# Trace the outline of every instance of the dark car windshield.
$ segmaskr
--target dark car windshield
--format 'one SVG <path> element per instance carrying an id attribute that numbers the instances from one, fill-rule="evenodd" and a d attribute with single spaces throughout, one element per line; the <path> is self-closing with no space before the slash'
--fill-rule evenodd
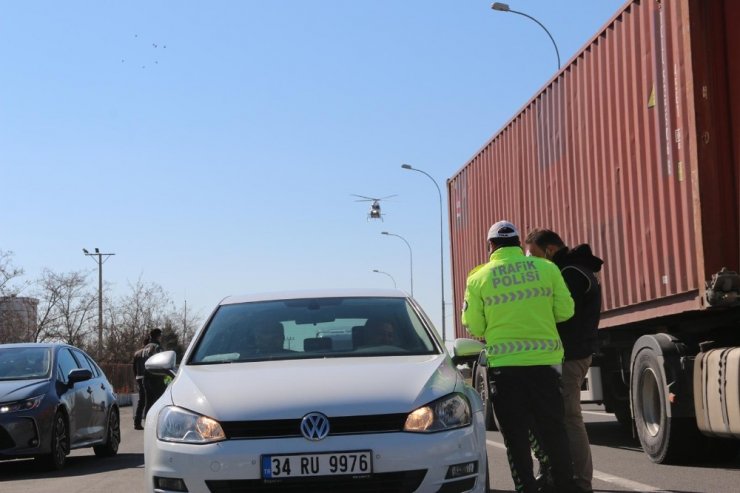
<path id="1" fill-rule="evenodd" d="M 51 352 L 50 348 L 36 347 L 0 347 L 0 380 L 18 380 L 48 378 L 51 366 Z"/>
<path id="2" fill-rule="evenodd" d="M 221 306 L 200 336 L 189 364 L 210 364 L 281 359 L 436 354 L 438 350 L 425 326 L 409 303 L 403 298 L 348 297 L 344 298 L 318 298 L 254 302 Z"/>

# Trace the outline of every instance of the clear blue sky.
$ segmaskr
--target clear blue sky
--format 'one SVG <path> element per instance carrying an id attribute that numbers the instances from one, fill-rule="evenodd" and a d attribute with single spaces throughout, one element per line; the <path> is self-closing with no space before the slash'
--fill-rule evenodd
<path id="1" fill-rule="evenodd" d="M 25 269 L 27 280 L 37 277 L 45 266 L 57 272 L 91 270 L 90 282 L 96 287 L 97 264 L 82 254 L 82 247 L 116 253 L 104 266 L 104 278 L 116 294 L 138 279 L 160 284 L 179 305 L 187 297 L 188 307 L 205 317 L 220 299 L 229 294 L 317 287 L 392 287 L 390 279 L 371 270 L 390 272 L 400 288 L 409 289 L 409 248 L 398 238 L 380 235 L 384 230 L 403 236 L 412 246 L 415 296 L 440 328 L 439 203 L 435 185 L 422 174 L 399 168 L 405 161 L 434 176 L 443 192 L 446 302 L 451 303 L 445 183 L 556 71 L 555 51 L 544 30 L 525 17 L 490 10 L 490 2 L 477 0 L 153 1 L 46 1 L 4 2 L 0 23 L 0 249 L 14 251 L 14 264 Z M 510 7 L 535 17 L 551 31 L 565 64 L 623 4 L 622 0 L 510 0 Z M 369 203 L 355 202 L 351 194 L 397 197 L 382 203 L 385 222 L 365 220 Z M 459 307 L 447 306 L 448 338 Z"/>

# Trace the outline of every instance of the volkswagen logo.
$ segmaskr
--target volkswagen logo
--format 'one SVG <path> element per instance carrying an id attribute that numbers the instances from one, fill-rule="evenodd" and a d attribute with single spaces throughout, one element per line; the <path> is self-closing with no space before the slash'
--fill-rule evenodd
<path id="1" fill-rule="evenodd" d="M 313 441 L 318 441 L 324 439 L 329 433 L 329 421 L 328 417 L 321 413 L 316 412 L 305 415 L 302 420 L 300 427 L 302 435 L 307 439 Z"/>

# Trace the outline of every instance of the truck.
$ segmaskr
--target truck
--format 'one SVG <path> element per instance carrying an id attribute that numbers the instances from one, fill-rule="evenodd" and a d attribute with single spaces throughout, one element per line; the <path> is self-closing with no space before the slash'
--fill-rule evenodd
<path id="1" fill-rule="evenodd" d="M 599 403 L 637 433 L 644 452 L 655 463 L 671 463 L 736 454 L 740 446 L 740 261 L 740 3 L 735 0 L 630 0 L 497 132 L 447 182 L 453 301 L 457 313 L 462 307 L 468 271 L 487 260 L 485 236 L 490 224 L 505 218 L 518 226 L 523 236 L 535 227 L 557 231 L 570 246 L 587 242 L 605 262 L 601 277 L 603 303 L 599 332 L 600 345 L 582 392 L 582 401 Z M 484 351 L 472 369 L 474 383 L 487 407 L 489 426 L 496 427 L 489 401 Z M 469 337 L 457 316 L 455 320 L 456 337 Z"/>

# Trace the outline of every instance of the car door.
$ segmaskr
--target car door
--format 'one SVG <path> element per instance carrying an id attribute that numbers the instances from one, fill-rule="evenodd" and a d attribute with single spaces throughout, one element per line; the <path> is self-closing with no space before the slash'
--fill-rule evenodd
<path id="1" fill-rule="evenodd" d="M 91 363 L 83 352 L 74 348 L 72 351 L 78 362 L 78 368 L 87 369 L 91 371 L 92 377 L 89 381 L 80 383 L 88 383 L 86 391 L 91 396 L 91 411 L 87 434 L 89 438 L 97 440 L 103 437 L 106 429 L 108 404 L 106 383 L 102 377 L 96 366 Z"/>
<path id="2" fill-rule="evenodd" d="M 79 443 L 90 440 L 89 433 L 92 411 L 92 399 L 90 394 L 87 390 L 89 381 L 76 382 L 70 386 L 68 378 L 69 372 L 79 368 L 77 361 L 68 347 L 61 347 L 57 354 L 57 377 L 59 397 L 68 410 L 70 443 L 72 447 Z"/>

